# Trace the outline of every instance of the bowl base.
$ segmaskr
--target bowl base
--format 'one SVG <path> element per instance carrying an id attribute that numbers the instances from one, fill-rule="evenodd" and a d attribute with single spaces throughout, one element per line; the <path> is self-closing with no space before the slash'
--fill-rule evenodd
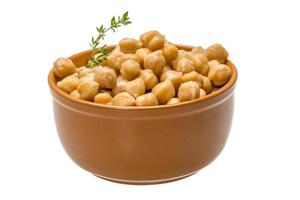
<path id="1" fill-rule="evenodd" d="M 95 174 L 92 175 L 96 175 L 94 176 L 101 178 L 105 180 L 117 183 L 125 184 L 136 185 L 142 185 L 159 184 L 166 183 L 176 181 L 190 176 L 198 172 L 200 170 L 193 172 L 188 174 L 176 177 L 169 178 L 165 179 L 153 180 L 127 180 L 111 178 Z"/>

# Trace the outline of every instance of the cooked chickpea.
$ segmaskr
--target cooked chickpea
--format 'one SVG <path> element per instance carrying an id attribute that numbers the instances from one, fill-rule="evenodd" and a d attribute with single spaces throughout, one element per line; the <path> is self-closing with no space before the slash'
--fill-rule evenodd
<path id="1" fill-rule="evenodd" d="M 53 65 L 53 69 L 56 76 L 62 79 L 63 78 L 67 77 L 67 76 L 75 73 L 76 71 L 76 67 L 72 61 L 71 59 L 65 58 L 58 58 L 54 63 Z"/>
<path id="2" fill-rule="evenodd" d="M 193 71 L 185 74 L 181 77 L 181 81 L 184 82 L 195 81 L 199 86 L 201 88 L 203 84 L 203 76 L 196 72 L 197 71 Z"/>
<path id="3" fill-rule="evenodd" d="M 206 93 L 204 89 L 200 88 L 200 94 L 199 92 L 200 96 L 201 97 L 206 95 Z"/>
<path id="4" fill-rule="evenodd" d="M 165 59 L 162 54 L 162 52 L 163 51 L 159 50 L 145 56 L 144 61 L 144 68 L 147 69 L 152 69 L 157 76 L 159 76 L 160 75 L 162 70 L 166 63 Z"/>
<path id="5" fill-rule="evenodd" d="M 193 56 L 193 61 L 195 68 L 196 71 L 201 74 L 207 76 L 209 69 L 208 61 L 205 55 L 203 54 L 198 53 Z"/>
<path id="6" fill-rule="evenodd" d="M 158 105 L 158 102 L 156 97 L 155 94 L 151 93 L 147 93 L 147 94 L 142 95 L 136 98 L 136 105 L 139 106 L 153 106 Z"/>
<path id="7" fill-rule="evenodd" d="M 61 80 L 62 81 L 57 82 L 57 86 L 64 91 L 68 93 L 70 93 L 75 90 L 76 90 L 77 87 L 79 83 L 79 79 L 75 76 L 71 75 L 72 76 L 68 76 Z"/>
<path id="8" fill-rule="evenodd" d="M 110 53 L 106 61 L 107 65 L 112 68 L 115 69 L 120 69 L 119 61 L 125 54 L 121 52 L 117 51 L 114 51 Z"/>
<path id="9" fill-rule="evenodd" d="M 206 94 L 209 94 L 211 92 L 213 87 L 211 82 L 208 77 L 204 76 L 202 76 L 203 80 L 202 88 L 205 90 Z"/>
<path id="10" fill-rule="evenodd" d="M 167 103 L 167 105 L 172 105 L 180 103 L 180 100 L 178 98 L 174 97 L 175 98 L 171 98 Z"/>
<path id="11" fill-rule="evenodd" d="M 128 82 L 129 81 L 122 76 L 118 76 L 116 84 L 113 88 L 112 91 L 112 93 L 114 96 L 119 93 L 124 92 L 125 92 L 125 89 Z"/>
<path id="12" fill-rule="evenodd" d="M 164 58 L 165 56 L 166 63 L 170 63 L 176 59 L 178 55 L 178 49 L 175 45 L 168 43 L 169 44 L 165 44 L 164 48 L 162 50 Z"/>
<path id="13" fill-rule="evenodd" d="M 192 54 L 196 54 L 201 53 L 201 54 L 204 53 L 205 50 L 201 47 L 199 45 L 198 47 L 194 47 L 191 51 Z"/>
<path id="14" fill-rule="evenodd" d="M 169 100 L 175 96 L 175 90 L 173 85 L 171 81 L 169 80 L 165 80 L 165 81 L 158 83 L 152 90 L 152 91 L 156 96 L 159 104 L 166 104 Z"/>
<path id="15" fill-rule="evenodd" d="M 113 99 L 111 95 L 107 92 L 101 92 L 103 93 L 98 93 L 94 98 L 94 102 L 96 103 L 103 104 L 107 104 L 113 101 L 111 100 Z"/>
<path id="16" fill-rule="evenodd" d="M 146 55 L 150 54 L 151 52 L 151 50 L 147 48 L 141 48 L 136 51 L 136 55 L 138 55 L 141 59 L 143 61 Z"/>
<path id="17" fill-rule="evenodd" d="M 145 33 L 140 36 L 140 40 L 141 40 L 144 46 L 144 47 L 148 48 L 152 51 L 155 51 L 160 49 L 163 48 L 165 42 L 165 38 L 157 31 L 150 31 Z"/>
<path id="18" fill-rule="evenodd" d="M 121 92 L 123 93 L 120 93 L 115 96 L 114 97 L 112 101 L 113 105 L 118 106 L 134 106 L 135 104 L 135 98 L 133 96 L 126 92 Z"/>
<path id="19" fill-rule="evenodd" d="M 89 100 L 93 100 L 94 97 L 94 95 L 95 97 L 99 90 L 99 84 L 95 81 L 83 81 L 78 85 L 77 90 L 80 94 L 80 99 Z"/>
<path id="20" fill-rule="evenodd" d="M 86 76 L 90 73 L 93 73 L 94 71 L 94 69 L 92 68 L 87 68 L 86 66 L 82 66 L 82 67 L 76 69 L 77 73 L 78 73 L 78 77 L 80 78 Z"/>
<path id="21" fill-rule="evenodd" d="M 126 86 L 125 91 L 130 94 L 136 98 L 141 95 L 145 93 L 145 84 L 143 80 L 144 79 L 138 78 L 137 78 L 133 80 L 128 82 Z"/>
<path id="22" fill-rule="evenodd" d="M 229 79 L 231 75 L 231 70 L 228 66 L 223 64 L 219 64 L 212 67 L 209 72 L 208 77 L 212 82 L 215 86 L 221 86 L 225 84 Z"/>
<path id="23" fill-rule="evenodd" d="M 167 71 L 169 70 L 173 70 L 172 69 L 170 66 L 166 65 L 167 66 L 164 66 L 161 72 L 161 74 L 162 74 Z"/>
<path id="24" fill-rule="evenodd" d="M 141 48 L 143 43 L 138 40 L 131 38 L 125 38 L 123 39 L 119 42 L 120 50 L 121 52 L 126 53 L 135 53 L 137 49 Z"/>
<path id="25" fill-rule="evenodd" d="M 129 59 L 122 63 L 120 73 L 121 71 L 121 75 L 128 80 L 132 80 L 138 77 L 139 76 L 141 71 L 140 64 L 135 61 L 136 60 Z"/>
<path id="26" fill-rule="evenodd" d="M 220 62 L 221 63 L 225 63 L 227 59 L 228 55 L 228 53 L 224 47 L 222 45 L 218 44 L 213 44 L 215 45 L 212 45 L 205 50 L 204 53 L 206 56 L 208 60 L 216 60 Z"/>
<path id="27" fill-rule="evenodd" d="M 117 77 L 115 70 L 112 69 L 108 67 L 104 67 L 100 68 L 95 71 L 94 80 L 99 83 L 99 87 L 102 88 L 106 88 L 111 89 L 115 86 Z"/>
<path id="28" fill-rule="evenodd" d="M 197 83 L 194 81 L 190 81 L 181 84 L 178 90 L 178 97 L 180 101 L 187 101 L 195 99 L 199 97 L 200 93 L 200 89 L 198 83 Z"/>
<path id="29" fill-rule="evenodd" d="M 175 70 L 183 73 L 183 74 L 191 72 L 195 70 L 195 67 L 193 61 L 187 58 L 182 58 L 179 60 L 178 61 L 176 65 Z"/>
<path id="30" fill-rule="evenodd" d="M 208 62 L 209 69 L 210 69 L 214 66 L 220 64 L 220 62 L 216 60 L 212 60 Z"/>
<path id="31" fill-rule="evenodd" d="M 93 81 L 94 81 L 94 73 L 88 73 L 87 75 L 80 78 L 79 80 L 80 84 L 81 82 L 86 80 Z"/>
<path id="32" fill-rule="evenodd" d="M 160 76 L 160 81 L 162 82 L 166 80 L 170 80 L 172 83 L 174 87 L 175 91 L 177 91 L 180 84 L 181 84 L 181 80 L 182 74 L 183 73 L 179 72 L 173 70 L 169 70 L 165 72 Z"/>
<path id="33" fill-rule="evenodd" d="M 123 63 L 128 60 L 133 60 L 137 62 L 139 64 L 143 63 L 142 62 L 142 58 L 139 55 L 135 54 L 123 54 L 122 56 L 118 58 L 116 62 L 116 67 L 117 65 L 118 69 L 120 69 Z"/>
<path id="34" fill-rule="evenodd" d="M 80 93 L 76 90 L 75 90 L 71 92 L 70 95 L 71 96 L 74 98 L 79 99 L 80 97 Z"/>
<path id="35" fill-rule="evenodd" d="M 145 85 L 145 89 L 147 90 L 151 89 L 158 83 L 158 79 L 157 77 L 151 69 L 144 69 L 146 70 L 142 70 L 140 75 L 139 77 L 144 80 Z"/>

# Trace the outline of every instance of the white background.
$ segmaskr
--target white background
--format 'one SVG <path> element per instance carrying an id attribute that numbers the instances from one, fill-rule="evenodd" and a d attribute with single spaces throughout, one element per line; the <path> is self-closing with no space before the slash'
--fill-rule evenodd
<path id="1" fill-rule="evenodd" d="M 296 1 L 216 1 L 212 0 L 206 1 L 130 1 L 124 0 L 116 1 L 56 1 L 11 0 L 0 2 L 0 56 L 1 60 L 0 83 L 0 199 L 152 199 L 300 199 L 300 108 L 299 104 L 300 52 L 300 7 Z M 119 15 L 128 9 L 133 24 L 121 29 L 115 34 L 110 34 L 107 43 L 115 43 L 124 36 L 135 37 L 150 29 L 156 29 L 166 35 L 169 40 L 178 43 L 207 46 L 217 42 L 223 44 L 230 53 L 230 58 L 238 68 L 239 76 L 236 92 L 236 105 L 233 125 L 227 145 L 221 155 L 210 165 L 191 177 L 172 183 L 147 186 L 135 186 L 112 183 L 95 177 L 75 165 L 64 152 L 57 135 L 53 118 L 51 97 L 46 80 L 53 61 L 58 57 L 65 57 L 89 48 L 88 44 L 91 36 L 96 34 L 95 27 L 103 23 L 107 23 L 113 15 Z"/>

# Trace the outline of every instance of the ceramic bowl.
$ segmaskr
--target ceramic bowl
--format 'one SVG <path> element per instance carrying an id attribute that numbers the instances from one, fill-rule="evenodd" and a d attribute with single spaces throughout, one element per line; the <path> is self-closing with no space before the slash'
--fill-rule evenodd
<path id="1" fill-rule="evenodd" d="M 226 142 L 232 122 L 234 103 L 234 90 L 238 72 L 232 62 L 227 61 L 227 65 L 232 69 L 232 75 L 229 81 L 219 90 L 202 98 L 174 105 L 164 105 L 149 107 L 123 107 L 103 105 L 72 98 L 56 86 L 57 80 L 52 69 L 49 73 L 48 81 L 53 98 L 54 114 L 58 135 L 65 150 L 71 159 L 82 168 L 99 177 L 113 181 L 132 184 L 149 184 L 166 182 L 176 180 L 193 174 L 213 161 L 221 152 Z M 77 67 L 82 66 L 91 55 L 91 51 L 85 51 L 69 57 Z M 191 50 L 192 46 L 178 45 L 178 49 Z"/>

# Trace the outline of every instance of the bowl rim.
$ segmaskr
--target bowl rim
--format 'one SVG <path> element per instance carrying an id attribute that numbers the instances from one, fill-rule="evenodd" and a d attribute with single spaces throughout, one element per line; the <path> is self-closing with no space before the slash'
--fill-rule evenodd
<path id="1" fill-rule="evenodd" d="M 226 60 L 226 64 L 231 68 L 232 72 L 231 76 L 228 82 L 215 92 L 196 99 L 184 102 L 178 103 L 180 104 L 167 105 L 145 106 L 117 106 L 113 105 L 99 104 L 92 102 L 80 99 L 74 98 L 70 95 L 61 90 L 57 85 L 55 80 L 56 80 L 54 72 L 52 67 L 48 75 L 48 83 L 51 89 L 58 95 L 70 101 L 78 104 L 82 104 L 89 107 L 101 109 L 118 110 L 151 110 L 164 109 L 185 106 L 201 102 L 204 102 L 208 100 L 216 97 L 222 94 L 230 89 L 234 87 L 237 80 L 238 73 L 236 67 L 230 60 Z M 75 57 L 79 57 L 83 55 L 91 52 L 91 50 L 86 50 L 81 52 L 80 52 L 68 57 L 71 59 Z M 194 46 L 178 44 L 174 44 L 180 49 L 191 50 Z M 117 45 L 108 45 L 107 48 L 112 49 Z"/>

